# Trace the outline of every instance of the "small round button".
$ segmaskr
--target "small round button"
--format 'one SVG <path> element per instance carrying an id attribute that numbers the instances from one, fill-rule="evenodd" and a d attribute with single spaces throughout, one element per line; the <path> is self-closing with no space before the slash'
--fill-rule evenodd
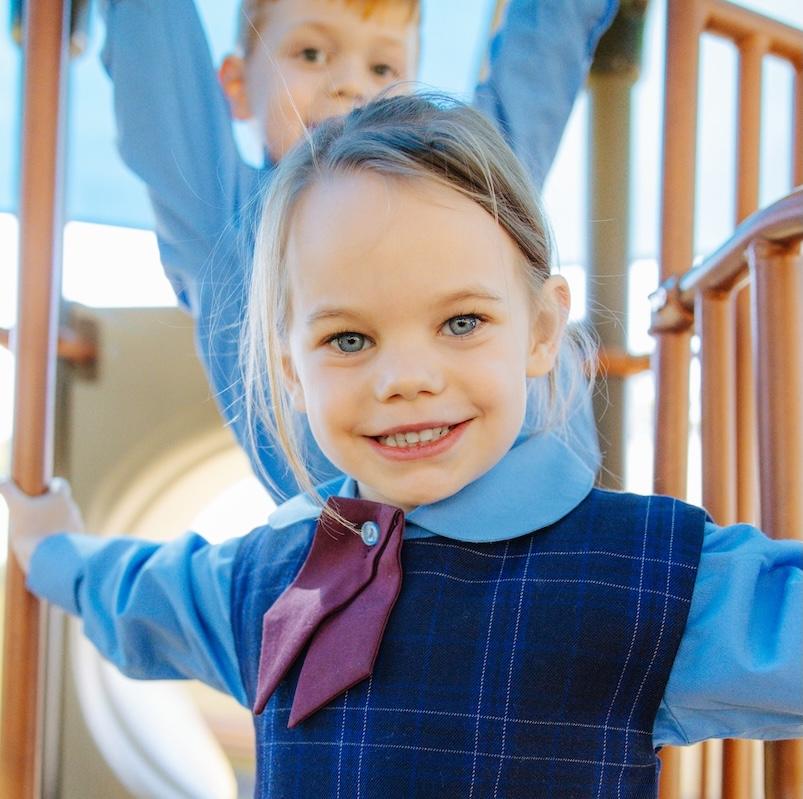
<path id="1" fill-rule="evenodd" d="M 365 521 L 361 527 L 361 536 L 364 543 L 369 546 L 373 546 L 378 542 L 380 535 L 380 531 L 378 525 L 372 521 Z"/>

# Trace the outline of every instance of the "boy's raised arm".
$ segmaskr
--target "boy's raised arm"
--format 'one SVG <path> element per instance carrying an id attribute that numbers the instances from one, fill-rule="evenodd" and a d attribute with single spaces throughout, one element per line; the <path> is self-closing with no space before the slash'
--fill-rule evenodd
<path id="1" fill-rule="evenodd" d="M 155 213 L 162 262 L 181 302 L 198 316 L 197 284 L 212 252 L 224 245 L 220 237 L 229 230 L 242 198 L 250 199 L 255 192 L 258 171 L 241 161 L 234 139 L 227 104 L 218 83 L 201 21 L 192 0 L 106 0 L 101 4 L 107 28 L 102 61 L 113 83 L 119 150 L 124 161 L 146 184 Z"/>
<path id="2" fill-rule="evenodd" d="M 248 270 L 253 253 L 252 224 L 259 195 L 260 171 L 242 162 L 234 140 L 228 106 L 217 79 L 202 24 L 192 0 L 106 0 L 101 4 L 106 23 L 106 37 L 102 60 L 113 84 L 119 150 L 124 161 L 147 185 L 156 220 L 156 231 L 163 268 L 180 302 L 196 319 L 196 345 L 218 406 L 269 492 L 277 498 L 295 494 L 295 483 L 280 451 L 270 445 L 265 430 L 258 430 L 259 450 L 255 452 L 248 444 L 239 367 L 239 336 L 243 315 Z M 260 471 L 260 463 L 271 479 L 265 480 Z"/>
<path id="3" fill-rule="evenodd" d="M 576 98 L 583 86 L 599 39 L 613 21 L 618 5 L 617 0 L 569 0 L 560 3 L 549 0 L 510 0 L 503 25 L 493 39 L 491 46 L 489 77 L 476 88 L 474 105 L 496 123 L 528 170 L 536 186 L 540 190 L 553 161 Z"/>

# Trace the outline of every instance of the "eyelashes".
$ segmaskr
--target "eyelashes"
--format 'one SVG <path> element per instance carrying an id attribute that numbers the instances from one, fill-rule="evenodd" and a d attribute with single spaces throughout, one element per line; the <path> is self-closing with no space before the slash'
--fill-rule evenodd
<path id="1" fill-rule="evenodd" d="M 453 315 L 440 326 L 439 331 L 452 338 L 466 339 L 481 329 L 488 320 L 487 316 L 474 312 Z M 321 343 L 330 347 L 340 354 L 352 354 L 364 351 L 374 343 L 368 336 L 357 331 L 344 329 L 326 337 Z"/>
<path id="2" fill-rule="evenodd" d="M 328 338 L 325 342 L 336 349 L 339 352 L 347 354 L 361 351 L 367 347 L 363 346 L 369 341 L 368 337 L 360 333 L 352 331 L 342 331 Z"/>

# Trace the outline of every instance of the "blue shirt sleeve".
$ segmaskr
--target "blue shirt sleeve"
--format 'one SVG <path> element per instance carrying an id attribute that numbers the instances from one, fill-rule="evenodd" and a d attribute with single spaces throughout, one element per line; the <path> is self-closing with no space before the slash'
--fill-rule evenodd
<path id="1" fill-rule="evenodd" d="M 707 527 L 688 622 L 654 726 L 654 745 L 687 744 L 709 738 L 735 737 L 773 739 L 803 737 L 803 621 L 803 542 L 773 541 L 748 524 L 721 528 L 709 523 Z M 195 534 L 189 534 L 163 545 L 132 539 L 105 539 L 82 535 L 59 535 L 46 539 L 34 552 L 27 583 L 33 592 L 83 618 L 86 634 L 110 661 L 132 678 L 196 678 L 229 693 L 247 705 L 230 625 L 230 594 L 233 562 L 239 539 L 212 546 Z"/>
<path id="2" fill-rule="evenodd" d="M 754 527 L 743 524 L 721 527 L 707 523 L 699 568 L 687 624 L 654 726 L 654 745 L 684 745 L 706 739 L 736 737 L 768 740 L 803 737 L 803 541 L 770 539 Z"/>
<path id="3" fill-rule="evenodd" d="M 156 228 L 162 261 L 180 302 L 198 316 L 196 289 L 204 267 L 224 232 L 229 230 L 243 200 L 250 201 L 257 191 L 259 171 L 242 161 L 234 139 L 228 107 L 218 82 L 201 21 L 192 0 L 106 0 L 102 5 L 106 27 L 102 62 L 112 81 L 119 150 L 125 163 L 146 184 L 156 217 Z"/>
<path id="4" fill-rule="evenodd" d="M 476 86 L 474 105 L 496 123 L 521 161 L 525 164 L 536 187 L 540 190 L 554 158 L 576 98 L 583 86 L 599 39 L 613 21 L 618 5 L 618 0 L 570 0 L 564 3 L 548 0 L 510 0 L 504 22 L 491 44 L 488 79 Z"/>
<path id="5" fill-rule="evenodd" d="M 118 145 L 123 160 L 146 184 L 155 213 L 157 235 L 163 266 L 181 304 L 195 316 L 197 350 L 221 412 L 269 493 L 278 501 L 298 492 L 296 483 L 283 454 L 261 425 L 256 432 L 256 446 L 251 448 L 246 430 L 239 344 L 253 245 L 253 229 L 261 195 L 260 186 L 270 176 L 270 167 L 259 171 L 243 162 L 236 147 L 227 104 L 219 86 L 203 28 L 193 0 L 106 0 L 102 6 L 107 27 L 102 61 L 113 83 Z M 321 482 L 339 473 L 320 451 L 307 430 L 307 464 Z"/>
<path id="6" fill-rule="evenodd" d="M 128 676 L 140 679 L 196 678 L 235 697 L 242 704 L 247 705 L 230 625 L 230 591 L 232 569 L 240 538 L 212 546 L 197 534 L 189 533 L 169 543 L 159 544 L 132 538 L 107 539 L 89 535 L 63 534 L 49 537 L 35 549 L 26 583 L 32 592 L 82 618 L 85 633 L 104 656 Z"/>

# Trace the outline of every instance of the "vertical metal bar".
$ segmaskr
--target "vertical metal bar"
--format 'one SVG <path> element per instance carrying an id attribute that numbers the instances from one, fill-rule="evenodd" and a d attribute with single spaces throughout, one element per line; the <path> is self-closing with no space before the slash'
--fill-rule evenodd
<path id="1" fill-rule="evenodd" d="M 793 152 L 792 156 L 793 164 L 793 186 L 803 185 L 803 53 L 795 67 L 794 90 L 794 113 Z"/>
<path id="2" fill-rule="evenodd" d="M 42 493 L 52 476 L 53 406 L 62 225 L 60 188 L 62 182 L 61 113 L 66 75 L 68 0 L 48 3 L 34 1 L 26 4 L 20 221 L 18 314 L 14 348 L 16 355 L 15 408 L 11 476 L 28 494 Z M 39 603 L 25 590 L 23 574 L 14 557 L 9 557 L 6 583 L 3 688 L 2 743 L 0 747 L 0 796 L 24 799 L 38 799 L 40 791 L 41 672 Z"/>
<path id="3" fill-rule="evenodd" d="M 626 314 L 629 231 L 629 186 L 627 165 L 630 157 L 630 124 L 631 96 L 634 74 L 607 72 L 596 74 L 592 71 L 589 87 L 590 115 L 589 147 L 590 151 L 589 195 L 590 215 L 589 233 L 589 279 L 587 285 L 589 315 L 603 348 L 622 351 L 626 350 L 626 330 L 621 321 Z M 603 374 L 605 391 L 595 392 L 595 415 L 598 422 L 604 468 L 600 474 L 601 483 L 608 488 L 619 489 L 623 488 L 625 446 L 624 425 L 625 378 Z"/>
<path id="4" fill-rule="evenodd" d="M 754 35 L 739 41 L 738 107 L 738 129 L 736 223 L 740 222 L 757 210 L 759 198 L 762 64 L 768 43 L 762 36 Z"/>
<path id="5" fill-rule="evenodd" d="M 602 37 L 596 50 L 589 77 L 589 126 L 588 137 L 589 171 L 587 184 L 590 218 L 588 228 L 587 303 L 589 318 L 605 352 L 626 351 L 626 327 L 621 323 L 627 313 L 627 277 L 629 269 L 630 191 L 629 172 L 632 126 L 631 122 L 632 90 L 639 74 L 646 5 L 642 0 L 622 0 L 619 10 L 610 28 Z M 601 370 L 599 390 L 593 396 L 603 461 L 598 480 L 606 488 L 619 489 L 623 487 L 625 461 L 626 375 Z"/>
<path id="6" fill-rule="evenodd" d="M 663 173 L 662 177 L 660 270 L 661 280 L 684 273 L 693 261 L 694 208 L 699 38 L 704 19 L 704 8 L 700 0 L 686 0 L 684 3 L 667 3 L 666 70 L 663 128 Z M 654 482 L 654 491 L 682 497 L 686 494 L 688 435 L 688 395 L 689 389 L 690 331 L 659 334 L 653 366 L 656 379 L 656 404 Z M 661 799 L 677 799 L 680 795 L 680 753 L 670 747 L 663 750 L 660 789 Z"/>
<path id="7" fill-rule="evenodd" d="M 697 296 L 695 316 L 701 340 L 701 428 L 702 450 L 702 489 L 703 503 L 717 523 L 725 525 L 735 522 L 736 498 L 736 405 L 735 386 L 736 346 L 733 299 L 731 295 L 723 292 L 708 292 Z M 709 797 L 710 771 L 714 760 L 718 753 L 710 743 L 704 742 L 700 748 L 701 766 L 699 796 L 703 799 Z M 725 765 L 723 757 L 723 779 Z"/>
<path id="8" fill-rule="evenodd" d="M 755 404 L 754 369 L 752 353 L 751 308 L 752 290 L 749 285 L 742 288 L 736 296 L 736 342 L 737 362 L 736 366 L 737 458 L 737 520 L 754 524 L 758 522 L 758 476 L 757 443 L 757 417 Z"/>
<path id="9" fill-rule="evenodd" d="M 769 42 L 757 33 L 739 41 L 737 174 L 736 225 L 758 209 L 759 198 L 762 67 Z M 737 504 L 735 521 L 755 522 L 758 485 L 756 450 L 757 444 L 756 428 L 757 424 L 753 375 L 752 338 L 750 323 L 750 300 L 751 290 L 748 285 L 736 297 L 736 366 L 737 462 Z M 742 740 L 727 740 L 723 742 L 722 767 L 722 799 L 751 799 L 753 743 Z"/>
<path id="10" fill-rule="evenodd" d="M 667 24 L 667 55 L 663 141 L 662 222 L 660 257 L 661 280 L 684 273 L 693 260 L 694 201 L 696 144 L 698 42 L 702 17 L 700 2 L 691 1 L 669 5 Z M 657 350 L 657 399 L 655 485 L 657 491 L 683 497 L 686 492 L 686 465 L 688 425 L 688 394 L 689 332 L 659 335 Z"/>
<path id="11" fill-rule="evenodd" d="M 733 377 L 736 357 L 734 327 L 734 309 L 732 295 L 720 292 L 708 292 L 697 296 L 696 317 L 701 338 L 702 393 L 701 414 L 703 504 L 718 524 L 726 525 L 735 522 L 736 498 L 735 396 Z"/>
<path id="12" fill-rule="evenodd" d="M 695 314 L 701 341 L 701 426 L 702 460 L 702 496 L 704 505 L 717 523 L 725 525 L 735 521 L 736 497 L 736 403 L 734 373 L 736 361 L 736 340 L 734 326 L 734 309 L 732 295 L 720 292 L 697 294 Z M 710 770 L 716 754 L 708 741 L 701 746 L 700 798 L 705 799 L 709 796 Z M 723 778 L 725 765 L 723 757 Z"/>
<path id="13" fill-rule="evenodd" d="M 753 315 L 756 334 L 757 400 L 759 411 L 759 448 L 762 466 L 761 485 L 761 527 L 772 538 L 803 538 L 803 381 L 803 318 L 800 313 L 803 300 L 803 258 L 800 252 L 800 242 L 786 246 L 759 241 L 752 244 L 748 253 L 754 288 Z M 765 786 L 768 799 L 803 799 L 803 740 L 773 742 L 765 744 Z"/>
<path id="14" fill-rule="evenodd" d="M 749 285 L 741 290 L 736 299 L 736 359 L 737 477 L 738 489 L 736 493 L 737 511 L 736 516 L 739 521 L 756 523 L 758 519 L 758 459 L 756 455 L 757 444 L 752 335 L 750 323 L 750 307 L 752 290 Z M 758 209 L 761 150 L 761 72 L 764 56 L 767 51 L 767 40 L 757 35 L 742 40 L 739 45 L 739 114 L 736 173 L 736 225 Z"/>

